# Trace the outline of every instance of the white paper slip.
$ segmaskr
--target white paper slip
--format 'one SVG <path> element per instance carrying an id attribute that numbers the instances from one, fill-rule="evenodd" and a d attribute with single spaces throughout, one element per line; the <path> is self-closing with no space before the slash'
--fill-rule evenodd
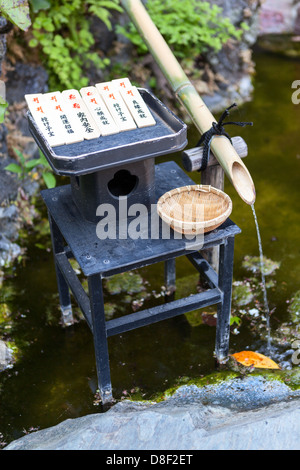
<path id="1" fill-rule="evenodd" d="M 83 100 L 95 121 L 100 129 L 102 135 L 104 136 L 118 133 L 119 129 L 108 110 L 102 98 L 95 87 L 89 86 L 90 87 L 85 87 L 80 90 L 81 95 Z"/>
<path id="2" fill-rule="evenodd" d="M 31 104 L 32 106 L 41 105 L 41 101 L 42 93 L 38 93 L 36 94 L 27 94 L 25 95 L 25 99 L 30 110 L 30 108 Z"/>
<path id="3" fill-rule="evenodd" d="M 68 106 L 63 102 L 60 92 L 53 92 L 49 93 L 43 94 L 41 99 L 46 111 L 47 115 L 51 115 L 57 123 L 60 132 L 64 138 L 66 144 L 76 143 L 80 142 L 84 140 L 84 133 L 82 128 L 76 120 L 68 110 Z"/>
<path id="4" fill-rule="evenodd" d="M 132 87 L 132 85 L 129 79 L 127 78 L 119 78 L 121 79 L 116 79 L 112 80 L 112 85 L 114 85 L 120 92 L 120 89 L 131 89 Z"/>
<path id="5" fill-rule="evenodd" d="M 28 107 L 38 127 L 51 147 L 59 146 L 64 144 L 65 140 L 62 136 L 55 120 L 52 116 L 48 115 L 44 106 L 42 102 L 42 94 L 38 94 L 34 95 L 32 94 L 28 94 L 24 96 L 28 106 Z"/>
<path id="6" fill-rule="evenodd" d="M 151 113 L 149 109 L 138 90 L 136 87 L 133 86 L 129 89 L 121 89 L 120 92 L 138 127 L 140 128 L 145 127 L 152 126 L 156 124 L 156 122 Z"/>
<path id="7" fill-rule="evenodd" d="M 113 88 L 108 91 L 106 90 L 101 92 L 101 95 L 111 114 L 118 127 L 122 131 L 132 130 L 136 128 L 136 125 L 130 113 L 119 92 L 116 88 Z"/>
<path id="8" fill-rule="evenodd" d="M 61 93 L 58 91 L 54 92 L 45 93 L 41 95 L 42 97 L 41 99 L 44 105 L 46 104 L 52 106 L 50 105 L 54 106 L 58 105 L 59 101 L 60 101 Z"/>
<path id="9" fill-rule="evenodd" d="M 116 88 L 111 81 L 109 82 L 104 82 L 95 84 L 95 86 L 98 92 L 102 95 L 102 92 L 112 92 Z"/>
<path id="10" fill-rule="evenodd" d="M 96 138 L 98 138 L 101 134 L 100 130 L 87 108 L 82 99 L 78 91 L 73 89 L 65 90 L 61 93 L 61 97 L 63 101 L 67 106 L 67 111 L 70 117 L 72 116 L 80 126 L 83 131 L 84 139 L 89 140 Z"/>

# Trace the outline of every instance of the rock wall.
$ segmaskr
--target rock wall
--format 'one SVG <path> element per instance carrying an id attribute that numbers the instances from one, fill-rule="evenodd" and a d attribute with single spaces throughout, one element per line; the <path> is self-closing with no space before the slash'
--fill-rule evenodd
<path id="1" fill-rule="evenodd" d="M 236 27 L 240 27 L 242 22 L 246 23 L 250 29 L 244 33 L 241 41 L 229 41 L 218 54 L 212 53 L 207 55 L 206 58 L 217 80 L 215 89 L 213 95 L 203 96 L 203 98 L 209 108 L 213 111 L 220 111 L 234 102 L 240 104 L 251 99 L 253 89 L 251 79 L 255 69 L 255 65 L 252 60 L 252 47 L 256 42 L 259 32 L 259 15 L 261 4 L 261 0 L 210 0 L 210 4 L 216 4 L 223 9 L 223 16 L 229 18 Z"/>
<path id="2" fill-rule="evenodd" d="M 259 15 L 259 35 L 272 34 L 280 34 L 289 33 L 300 34 L 300 1 L 294 0 L 265 0 L 262 4 Z"/>

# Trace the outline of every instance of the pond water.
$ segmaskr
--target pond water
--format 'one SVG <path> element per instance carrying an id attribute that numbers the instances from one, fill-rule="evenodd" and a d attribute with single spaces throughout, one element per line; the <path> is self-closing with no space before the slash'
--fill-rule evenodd
<path id="1" fill-rule="evenodd" d="M 51 252 L 36 246 L 50 243 L 49 234 L 43 235 L 29 234 L 26 243 L 27 252 L 24 261 L 10 270 L 2 291 L 1 303 L 6 303 L 11 312 L 11 322 L 8 336 L 14 340 L 20 355 L 14 366 L 0 374 L 0 432 L 7 443 L 34 429 L 43 429 L 67 419 L 102 411 L 96 400 L 97 381 L 92 336 L 85 322 L 81 320 L 68 329 L 61 326 L 54 266 Z M 231 135 L 242 135 L 248 144 L 249 154 L 245 161 L 255 183 L 257 195 L 255 207 L 260 229 L 264 254 L 268 259 L 278 263 L 274 273 L 266 277 L 271 318 L 271 334 L 289 320 L 288 304 L 299 288 L 299 202 L 300 198 L 299 181 L 300 152 L 299 139 L 300 105 L 294 105 L 291 100 L 293 80 L 300 79 L 300 61 L 256 52 L 254 58 L 256 64 L 255 89 L 252 101 L 242 106 L 231 115 L 232 120 L 253 121 L 254 127 L 241 129 L 233 126 L 227 129 Z M 186 377 L 197 378 L 215 372 L 214 349 L 215 329 L 206 318 L 212 320 L 213 308 L 195 314 L 182 316 L 117 336 L 109 338 L 110 363 L 114 398 L 118 400 L 136 392 L 145 400 L 175 385 Z M 252 209 L 241 200 L 232 186 L 226 182 L 225 190 L 233 200 L 232 220 L 241 227 L 242 233 L 236 237 L 234 273 L 235 288 L 247 286 L 251 302 L 243 306 L 243 301 L 233 305 L 233 315 L 236 319 L 231 330 L 230 353 L 247 349 L 264 351 L 267 335 L 259 273 L 252 273 L 246 269 L 245 257 L 260 257 Z M 129 313 L 143 303 L 143 308 L 163 301 L 163 263 L 142 269 L 118 283 L 112 281 L 106 284 L 105 294 L 108 310 L 114 316 Z M 193 293 L 197 288 L 197 275 L 187 260 L 181 258 L 177 263 L 177 277 L 178 295 Z M 197 132 L 192 127 L 189 131 L 189 147 L 194 146 L 198 140 Z M 164 157 L 161 161 L 173 159 L 181 166 L 181 155 Z M 196 183 L 200 182 L 200 173 L 191 175 Z M 279 357 L 274 349 L 274 360 Z"/>

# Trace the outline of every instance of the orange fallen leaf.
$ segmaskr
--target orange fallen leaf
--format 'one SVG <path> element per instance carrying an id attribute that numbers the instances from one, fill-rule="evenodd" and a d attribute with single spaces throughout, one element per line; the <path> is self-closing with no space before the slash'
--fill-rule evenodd
<path id="1" fill-rule="evenodd" d="M 274 361 L 267 357 L 259 353 L 258 353 L 251 351 L 243 351 L 239 352 L 232 355 L 237 361 L 245 366 L 254 366 L 255 368 L 272 369 L 280 369 L 280 368 Z"/>

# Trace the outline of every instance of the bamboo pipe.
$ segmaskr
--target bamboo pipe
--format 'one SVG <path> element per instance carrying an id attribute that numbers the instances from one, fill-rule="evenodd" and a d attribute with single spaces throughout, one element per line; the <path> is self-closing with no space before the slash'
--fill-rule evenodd
<path id="1" fill-rule="evenodd" d="M 149 50 L 165 76 L 177 97 L 186 109 L 198 130 L 202 134 L 211 128 L 212 124 L 216 120 L 203 101 L 194 87 L 189 80 L 176 58 L 159 31 L 151 19 L 144 6 L 140 0 L 121 0 L 121 3 L 144 40 Z M 244 202 L 250 205 L 254 204 L 255 198 L 255 188 L 250 173 L 230 142 L 225 136 L 215 136 L 211 143 L 211 149 L 219 163 L 223 168 L 227 176 Z"/>

